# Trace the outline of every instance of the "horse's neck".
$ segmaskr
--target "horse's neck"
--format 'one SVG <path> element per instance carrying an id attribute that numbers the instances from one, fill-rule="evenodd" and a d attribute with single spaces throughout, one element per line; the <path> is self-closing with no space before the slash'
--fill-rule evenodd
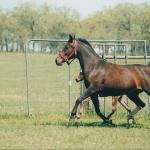
<path id="1" fill-rule="evenodd" d="M 88 72 L 92 69 L 94 65 L 93 65 L 96 60 L 97 58 L 98 60 L 98 56 L 93 53 L 89 50 L 85 49 L 87 48 L 82 47 L 82 49 L 80 51 L 79 57 L 78 58 L 80 65 L 81 68 L 83 73 L 87 73 Z"/>

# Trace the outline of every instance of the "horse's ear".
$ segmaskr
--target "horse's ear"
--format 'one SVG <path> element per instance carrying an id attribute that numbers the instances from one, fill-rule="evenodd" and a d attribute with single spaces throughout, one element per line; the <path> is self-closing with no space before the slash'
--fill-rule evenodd
<path id="1" fill-rule="evenodd" d="M 75 40 L 75 34 L 73 34 L 73 40 Z"/>
<path id="2" fill-rule="evenodd" d="M 72 43 L 75 38 L 75 35 L 73 35 L 69 34 L 69 42 Z"/>

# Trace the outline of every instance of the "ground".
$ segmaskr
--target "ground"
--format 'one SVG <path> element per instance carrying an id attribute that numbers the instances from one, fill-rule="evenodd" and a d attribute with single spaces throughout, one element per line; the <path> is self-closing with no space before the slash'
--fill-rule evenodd
<path id="1" fill-rule="evenodd" d="M 47 149 L 66 150 L 83 149 L 87 150 L 112 149 L 117 150 L 128 149 L 150 150 L 150 119 L 147 107 L 144 108 L 136 117 L 137 124 L 128 128 L 126 124 L 126 112 L 119 105 L 118 113 L 113 116 L 113 121 L 117 126 L 114 127 L 110 126 L 103 126 L 99 123 L 103 122 L 94 114 L 93 116 L 91 109 L 88 114 L 82 116 L 78 123 L 72 125 L 71 127 L 67 128 L 68 118 L 69 118 L 68 89 L 68 69 L 67 65 L 61 67 L 57 67 L 54 62 L 55 55 L 41 54 L 29 54 L 29 72 L 30 76 L 29 81 L 29 88 L 30 86 L 29 94 L 31 102 L 32 114 L 30 118 L 27 115 L 25 80 L 25 71 L 24 54 L 20 53 L 0 53 L 0 126 L 0 149 Z M 72 75 L 71 100 L 71 108 L 80 92 L 79 89 L 79 83 L 75 83 L 74 78 L 78 75 L 79 69 L 78 62 L 74 62 L 71 66 Z M 107 101 L 108 106 L 106 112 L 111 111 L 110 98 Z M 147 101 L 147 95 L 141 95 L 146 103 Z M 101 109 L 103 112 L 103 99 L 101 102 Z"/>

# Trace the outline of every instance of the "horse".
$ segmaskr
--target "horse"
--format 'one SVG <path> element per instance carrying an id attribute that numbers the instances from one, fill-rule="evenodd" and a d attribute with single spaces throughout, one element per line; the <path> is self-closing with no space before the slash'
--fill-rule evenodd
<path id="1" fill-rule="evenodd" d="M 128 121 L 130 120 L 129 119 L 133 119 L 134 115 L 138 113 L 141 109 L 145 107 L 145 104 L 138 95 L 142 92 L 146 92 L 149 96 L 150 94 L 150 66 L 148 65 L 133 64 L 131 65 L 120 65 L 111 63 L 101 58 L 96 54 L 91 45 L 87 40 L 80 38 L 76 39 L 75 36 L 69 35 L 69 37 L 68 42 L 67 42 L 62 50 L 56 58 L 55 61 L 56 65 L 61 66 L 65 63 L 70 64 L 76 58 L 79 60 L 80 66 L 83 72 L 84 76 L 84 82 L 86 87 L 86 91 L 78 98 L 77 99 L 71 113 L 69 121 L 70 122 L 74 121 L 76 118 L 76 114 L 79 104 L 87 98 L 90 97 L 94 105 L 97 115 L 104 121 L 102 122 L 106 122 L 108 121 L 107 117 L 102 114 L 99 108 L 99 105 L 98 96 L 102 97 L 113 96 L 118 96 L 122 97 L 122 95 L 126 95 L 136 106 L 132 111 L 128 110 Z"/>

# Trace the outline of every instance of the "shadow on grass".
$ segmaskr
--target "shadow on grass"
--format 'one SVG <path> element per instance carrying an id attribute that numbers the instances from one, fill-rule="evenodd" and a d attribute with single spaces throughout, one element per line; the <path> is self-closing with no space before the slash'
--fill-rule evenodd
<path id="1" fill-rule="evenodd" d="M 96 127 L 109 128 L 126 128 L 124 129 L 136 128 L 141 129 L 139 128 L 144 129 L 150 129 L 150 127 L 143 124 L 134 124 L 129 126 L 128 123 L 118 124 L 104 124 L 100 122 L 77 122 L 69 123 L 69 124 L 68 126 L 68 122 L 56 122 L 58 123 L 46 122 L 48 123 L 43 123 L 39 125 L 54 125 L 67 127 L 71 128 L 72 127 L 78 127 L 76 128 L 81 127 L 94 127 L 92 128 Z"/>

